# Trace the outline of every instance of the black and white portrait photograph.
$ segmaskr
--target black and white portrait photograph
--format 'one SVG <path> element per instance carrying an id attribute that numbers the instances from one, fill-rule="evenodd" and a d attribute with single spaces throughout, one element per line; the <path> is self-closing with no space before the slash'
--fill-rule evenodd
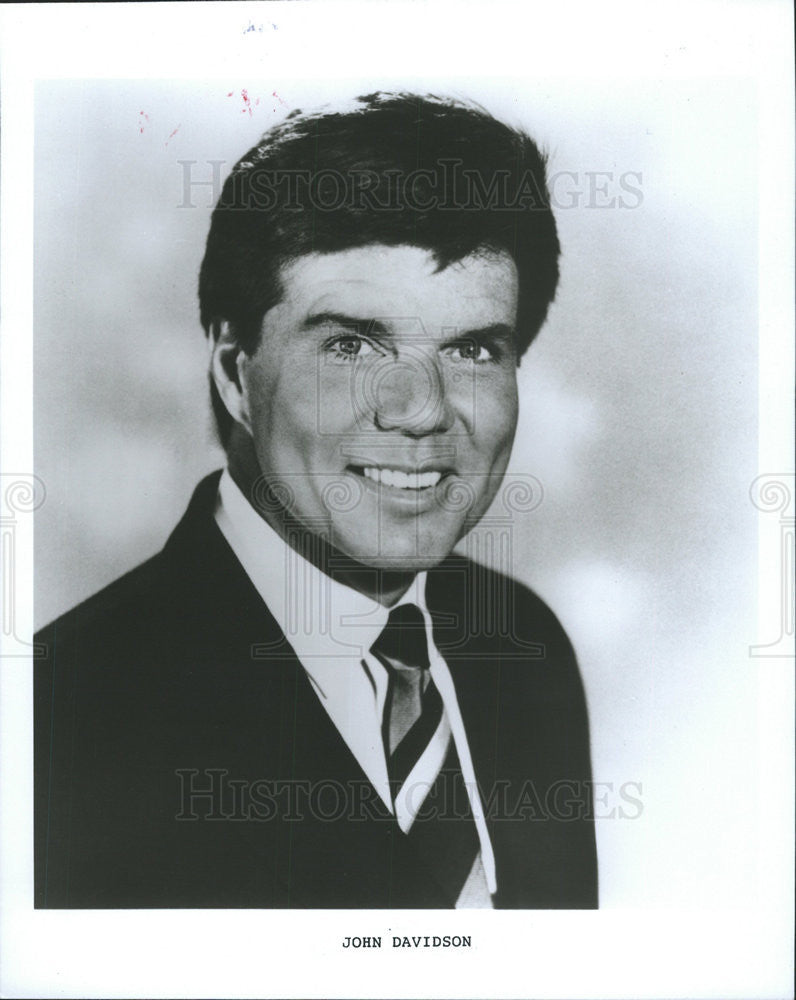
<path id="1" fill-rule="evenodd" d="M 623 3 L 553 12 L 531 4 L 260 2 L 256 3 L 35 5 L 2 15 L 3 738 L 2 996 L 787 997 L 792 979 L 794 561 L 792 12 L 784 3 L 702 2 L 632 21 Z"/>

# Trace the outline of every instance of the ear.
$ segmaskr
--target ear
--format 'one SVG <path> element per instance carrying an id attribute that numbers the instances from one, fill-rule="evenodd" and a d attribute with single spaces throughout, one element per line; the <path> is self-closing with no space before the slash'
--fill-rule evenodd
<path id="1" fill-rule="evenodd" d="M 244 353 L 226 320 L 215 325 L 213 332 L 218 336 L 210 336 L 210 373 L 219 395 L 231 417 L 251 433 L 250 419 L 247 395 L 240 376 L 241 365 L 244 358 Z"/>

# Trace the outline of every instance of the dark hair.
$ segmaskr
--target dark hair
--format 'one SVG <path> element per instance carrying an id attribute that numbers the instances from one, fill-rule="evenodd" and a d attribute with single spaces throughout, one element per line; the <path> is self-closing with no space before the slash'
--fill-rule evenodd
<path id="1" fill-rule="evenodd" d="M 431 96 L 378 93 L 359 98 L 351 111 L 292 112 L 239 161 L 227 179 L 212 217 L 199 283 L 201 321 L 206 333 L 217 338 L 220 321 L 226 321 L 246 354 L 257 349 L 264 315 L 281 300 L 280 267 L 308 253 L 327 253 L 371 244 L 419 246 L 433 253 L 440 270 L 478 250 L 509 252 L 517 267 L 519 276 L 517 352 L 521 357 L 543 323 L 558 282 L 559 241 L 546 187 L 545 157 L 526 133 L 501 123 L 477 105 Z M 211 394 L 222 443 L 226 444 L 233 423 L 211 381 Z"/>

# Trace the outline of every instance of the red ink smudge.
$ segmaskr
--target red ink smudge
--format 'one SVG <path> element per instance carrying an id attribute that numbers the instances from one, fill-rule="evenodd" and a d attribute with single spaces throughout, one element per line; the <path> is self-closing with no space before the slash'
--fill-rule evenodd
<path id="1" fill-rule="evenodd" d="M 277 93 L 275 90 L 272 92 L 272 96 L 277 98 L 277 99 L 283 106 L 287 106 L 287 102 L 282 99 Z"/>
<path id="2" fill-rule="evenodd" d="M 168 146 L 169 141 L 176 135 L 178 131 L 181 126 L 181 124 L 174 129 L 168 137 L 165 143 L 166 146 Z"/>
<path id="3" fill-rule="evenodd" d="M 252 116 L 254 107 L 258 106 L 260 102 L 260 98 L 255 99 L 253 103 L 246 88 L 245 88 L 240 91 L 240 95 L 244 106 L 241 110 L 242 115 L 247 113 Z M 226 96 L 228 97 L 232 97 L 235 91 L 229 91 Z"/>
<path id="4" fill-rule="evenodd" d="M 143 134 L 144 130 L 144 125 L 149 123 L 149 116 L 143 111 L 139 111 L 139 134 Z"/>

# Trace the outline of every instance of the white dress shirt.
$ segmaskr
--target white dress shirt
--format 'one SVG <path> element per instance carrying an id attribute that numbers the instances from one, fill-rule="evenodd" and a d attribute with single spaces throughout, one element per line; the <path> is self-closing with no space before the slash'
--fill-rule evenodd
<path id="1" fill-rule="evenodd" d="M 388 809 L 395 814 L 402 831 L 407 832 L 437 774 L 449 733 L 453 736 L 481 847 L 456 907 L 491 907 L 490 893 L 496 892 L 495 861 L 450 669 L 434 644 L 431 617 L 425 600 L 426 572 L 419 573 L 397 604 L 414 603 L 425 619 L 431 675 L 443 702 L 443 722 L 436 736 L 437 747 L 432 746 L 412 773 L 412 801 L 400 798 L 393 807 L 382 735 L 382 722 L 388 684 L 387 670 L 369 651 L 387 623 L 390 609 L 363 594 L 332 579 L 290 547 L 250 505 L 226 468 L 220 480 L 215 518 L 223 534 L 298 657 L 328 715 Z"/>

